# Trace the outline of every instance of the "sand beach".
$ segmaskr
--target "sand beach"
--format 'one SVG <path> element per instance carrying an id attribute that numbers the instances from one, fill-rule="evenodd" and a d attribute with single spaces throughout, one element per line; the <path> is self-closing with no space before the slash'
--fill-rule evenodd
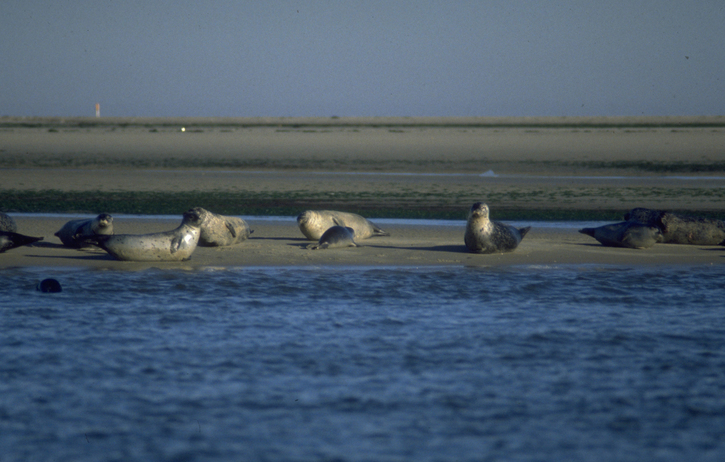
<path id="1" fill-rule="evenodd" d="M 0 254 L 0 266 L 72 266 L 127 269 L 158 267 L 330 265 L 407 266 L 456 265 L 480 266 L 582 264 L 717 264 L 725 261 L 725 247 L 660 245 L 644 250 L 606 248 L 573 227 L 549 227 L 549 220 L 618 221 L 624 212 L 635 207 L 657 208 L 725 219 L 725 117 L 655 118 L 354 118 L 256 119 L 36 118 L 0 118 L 0 210 L 14 216 L 21 234 L 45 236 L 41 243 Z M 221 214 L 260 217 L 249 221 L 254 233 L 246 243 L 226 248 L 198 248 L 188 262 L 155 264 L 118 262 L 101 251 L 81 251 L 63 248 L 53 233 L 71 218 L 106 212 L 115 215 L 115 233 L 148 233 L 176 228 L 184 210 L 199 205 Z M 472 202 L 487 201 L 493 219 L 531 225 L 533 229 L 514 253 L 480 256 L 465 252 L 462 226 L 425 221 L 420 224 L 378 223 L 392 235 L 361 241 L 361 248 L 311 252 L 292 217 L 305 209 L 331 209 L 360 213 L 370 218 L 441 219 L 464 221 Z M 264 215 L 289 217 L 283 220 L 267 220 Z M 138 214 L 165 215 L 150 220 Z"/>

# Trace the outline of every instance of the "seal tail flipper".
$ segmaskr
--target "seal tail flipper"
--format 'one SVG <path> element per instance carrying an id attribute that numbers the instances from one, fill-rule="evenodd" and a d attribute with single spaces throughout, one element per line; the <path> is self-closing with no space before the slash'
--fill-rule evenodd
<path id="1" fill-rule="evenodd" d="M 522 239 L 531 229 L 530 225 L 529 227 L 521 228 L 520 227 L 519 232 L 520 234 Z"/>
<path id="2" fill-rule="evenodd" d="M 373 223 L 371 222 L 369 223 L 372 225 L 373 231 L 373 236 L 390 236 L 390 233 L 387 232 L 382 229 Z"/>
<path id="3" fill-rule="evenodd" d="M 594 237 L 596 229 L 594 228 L 582 228 L 584 229 L 580 229 L 579 232 L 590 236 L 593 237 Z"/>

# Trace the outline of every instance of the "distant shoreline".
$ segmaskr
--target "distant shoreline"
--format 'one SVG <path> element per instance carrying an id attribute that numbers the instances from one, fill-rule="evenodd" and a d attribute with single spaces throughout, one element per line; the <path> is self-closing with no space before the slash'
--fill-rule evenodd
<path id="1" fill-rule="evenodd" d="M 88 127 L 121 126 L 135 127 L 168 126 L 209 127 L 214 126 L 247 127 L 383 127 L 512 127 L 562 128 L 583 127 L 597 128 L 678 127 L 725 127 L 725 115 L 704 115 L 700 116 L 556 116 L 534 117 L 339 117 L 335 116 L 327 117 L 62 117 L 4 116 L 0 117 L 0 128 L 39 128 L 55 126 L 66 127 Z"/>

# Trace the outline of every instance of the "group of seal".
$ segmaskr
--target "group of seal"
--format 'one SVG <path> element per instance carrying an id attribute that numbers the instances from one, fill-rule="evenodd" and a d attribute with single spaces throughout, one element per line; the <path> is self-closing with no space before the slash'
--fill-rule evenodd
<path id="1" fill-rule="evenodd" d="M 189 259 L 197 246 L 230 246 L 246 241 L 252 232 L 244 219 L 215 214 L 198 206 L 185 212 L 181 223 L 177 228 L 165 232 L 135 235 L 129 234 L 113 235 L 113 216 L 103 213 L 92 219 L 70 220 L 55 234 L 66 247 L 81 248 L 91 245 L 99 247 L 117 259 L 133 261 L 180 261 Z M 725 245 L 725 221 L 682 215 L 667 211 L 636 208 L 625 214 L 624 221 L 595 228 L 583 228 L 578 232 L 591 236 L 605 246 L 643 249 L 651 247 L 656 243 L 668 243 L 694 245 Z M 319 241 L 306 247 L 313 250 L 359 246 L 355 240 L 391 235 L 360 215 L 332 210 L 306 210 L 297 217 L 298 227 L 306 239 Z M 510 252 L 516 249 L 532 227 L 519 228 L 490 219 L 488 204 L 477 202 L 470 207 L 464 235 L 465 248 L 470 252 L 485 254 Z M 19 246 L 31 244 L 44 238 L 19 235 L 13 218 L 0 212 L 0 253 Z"/>
<path id="2" fill-rule="evenodd" d="M 181 224 L 176 228 L 170 231 L 145 234 L 116 234 L 96 233 L 91 236 L 86 236 L 84 241 L 100 247 L 116 259 L 126 261 L 183 261 L 189 259 L 197 246 L 228 246 L 240 243 L 247 239 L 252 232 L 246 222 L 242 218 L 219 215 L 199 207 L 194 207 L 184 213 Z"/>
<path id="3" fill-rule="evenodd" d="M 596 228 L 583 228 L 578 232 L 592 236 L 604 246 L 621 247 L 642 249 L 651 247 L 656 243 L 664 243 L 690 245 L 725 245 L 725 222 L 720 220 L 683 215 L 667 211 L 642 208 L 634 208 L 624 215 L 624 221 Z"/>

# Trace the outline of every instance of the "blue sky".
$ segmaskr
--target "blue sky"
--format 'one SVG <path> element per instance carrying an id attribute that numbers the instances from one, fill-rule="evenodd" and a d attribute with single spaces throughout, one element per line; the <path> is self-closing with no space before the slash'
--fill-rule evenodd
<path id="1" fill-rule="evenodd" d="M 725 115 L 725 2 L 719 1 L 384 1 L 79 1 L 3 0 L 0 9 L 0 116 L 92 116 L 97 101 L 104 116 L 504 116 Z"/>

